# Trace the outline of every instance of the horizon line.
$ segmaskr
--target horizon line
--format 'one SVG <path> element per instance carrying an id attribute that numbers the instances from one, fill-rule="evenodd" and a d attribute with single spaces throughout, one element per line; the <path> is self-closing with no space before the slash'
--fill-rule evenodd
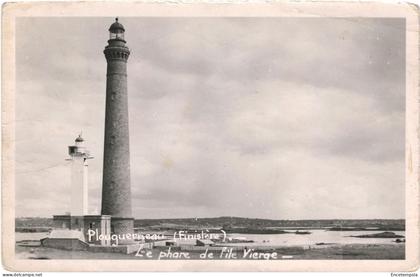
<path id="1" fill-rule="evenodd" d="M 206 219 L 229 218 L 252 219 L 264 220 L 277 221 L 299 221 L 322 220 L 407 220 L 404 218 L 332 218 L 310 219 L 278 219 L 264 218 L 254 217 L 232 216 L 214 216 L 212 217 L 184 217 L 162 218 L 138 218 L 134 217 L 134 220 L 174 220 L 179 219 L 177 220 L 184 219 Z M 44 218 L 51 219 L 54 217 L 40 216 L 18 216 L 20 217 L 15 217 L 15 219 L 26 218 Z M 91 214 L 87 215 L 90 216 Z"/>

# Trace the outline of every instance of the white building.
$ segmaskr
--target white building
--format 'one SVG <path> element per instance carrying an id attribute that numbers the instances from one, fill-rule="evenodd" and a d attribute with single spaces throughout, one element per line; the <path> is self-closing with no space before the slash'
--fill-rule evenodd
<path id="1" fill-rule="evenodd" d="M 68 147 L 68 152 L 70 156 L 69 161 L 71 161 L 71 203 L 70 212 L 71 216 L 79 216 L 88 215 L 88 159 L 92 158 L 89 152 L 84 145 L 84 139 L 79 135 L 75 140 L 75 145 Z"/>

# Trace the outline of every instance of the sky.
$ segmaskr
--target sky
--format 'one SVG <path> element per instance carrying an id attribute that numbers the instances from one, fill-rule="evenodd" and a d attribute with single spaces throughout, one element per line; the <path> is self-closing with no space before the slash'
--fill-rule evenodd
<path id="1" fill-rule="evenodd" d="M 158 18 L 122 18 L 118 19 L 126 29 L 125 38 L 131 51 L 128 61 L 128 83 L 132 203 L 133 215 L 137 218 L 167 218 L 233 216 L 276 219 L 319 219 L 404 218 L 405 88 L 405 23 L 403 19 L 379 18 Z M 113 18 L 28 17 L 17 19 L 16 31 L 16 216 L 50 216 L 70 211 L 70 166 L 66 149 L 81 131 L 94 158 L 89 161 L 89 213 L 100 214 L 105 107 L 106 60 L 102 52 L 107 43 L 109 26 L 114 22 Z"/>

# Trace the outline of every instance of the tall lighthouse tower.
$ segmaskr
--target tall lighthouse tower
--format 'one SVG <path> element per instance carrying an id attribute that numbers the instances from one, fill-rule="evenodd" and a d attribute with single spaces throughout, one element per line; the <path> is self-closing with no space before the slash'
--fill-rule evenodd
<path id="1" fill-rule="evenodd" d="M 131 206 L 130 167 L 129 144 L 128 106 L 127 91 L 127 62 L 130 52 L 126 44 L 124 37 L 125 30 L 122 24 L 118 23 L 118 17 L 116 20 L 109 28 L 110 38 L 104 52 L 107 64 L 106 99 L 104 152 L 102 193 L 102 207 L 101 215 L 111 215 L 111 232 L 115 234 L 133 233 L 133 222 Z"/>
<path id="2" fill-rule="evenodd" d="M 75 140 L 75 145 L 68 147 L 68 153 L 70 156 L 69 160 L 71 161 L 71 205 L 70 210 L 71 216 L 83 216 L 88 214 L 88 159 L 92 159 L 89 152 L 84 145 L 84 139 L 79 135 Z"/>

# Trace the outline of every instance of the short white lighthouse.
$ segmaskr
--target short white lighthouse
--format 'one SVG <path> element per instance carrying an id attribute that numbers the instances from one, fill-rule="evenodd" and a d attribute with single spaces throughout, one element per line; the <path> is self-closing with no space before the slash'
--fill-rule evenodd
<path id="1" fill-rule="evenodd" d="M 68 147 L 68 153 L 70 156 L 69 161 L 71 161 L 71 205 L 70 210 L 71 216 L 82 216 L 88 214 L 88 159 L 92 159 L 89 152 L 84 145 L 84 139 L 79 135 L 75 140 L 75 145 Z"/>
<path id="2" fill-rule="evenodd" d="M 84 140 L 80 134 L 75 140 L 75 144 L 68 147 L 68 153 L 70 157 L 65 160 L 70 161 L 71 173 L 71 182 L 70 207 L 70 214 L 60 215 L 53 215 L 53 227 L 54 235 L 52 232 L 47 240 L 43 242 L 44 246 L 63 249 L 86 249 L 86 244 L 93 245 L 111 246 L 111 215 L 97 215 L 88 213 L 88 160 L 93 158 L 84 144 Z M 70 239 L 76 238 L 83 242 L 73 243 L 68 243 Z M 91 232 L 97 233 L 98 237 L 92 237 Z M 100 235 L 102 239 L 98 239 Z"/>

